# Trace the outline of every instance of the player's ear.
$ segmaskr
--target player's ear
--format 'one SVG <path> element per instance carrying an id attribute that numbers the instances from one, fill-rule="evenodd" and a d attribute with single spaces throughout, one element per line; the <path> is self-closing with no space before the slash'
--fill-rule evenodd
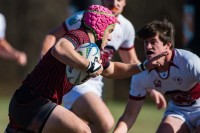
<path id="1" fill-rule="evenodd" d="M 171 49 L 172 45 L 169 41 L 168 44 L 167 42 L 165 46 L 166 50 L 168 49 Z"/>

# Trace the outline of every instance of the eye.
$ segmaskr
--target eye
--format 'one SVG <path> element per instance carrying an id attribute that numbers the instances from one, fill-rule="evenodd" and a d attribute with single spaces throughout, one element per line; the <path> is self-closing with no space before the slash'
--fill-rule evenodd
<path id="1" fill-rule="evenodd" d="M 111 29 L 110 28 L 109 33 L 112 33 L 113 31 L 113 29 Z"/>
<path id="2" fill-rule="evenodd" d="M 153 40 L 150 42 L 152 45 L 156 44 L 156 42 L 157 41 Z"/>

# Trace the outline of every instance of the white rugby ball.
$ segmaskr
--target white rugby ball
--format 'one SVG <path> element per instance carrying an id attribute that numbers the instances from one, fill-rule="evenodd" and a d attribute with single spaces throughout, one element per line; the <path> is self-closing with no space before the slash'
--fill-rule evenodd
<path id="1" fill-rule="evenodd" d="M 66 68 L 66 72 L 67 78 L 69 82 L 75 85 L 79 85 L 82 84 L 91 78 L 87 72 L 86 71 L 82 71 L 76 68 L 72 67 L 71 67 L 67 65 Z M 99 60 L 100 58 L 100 51 L 97 45 L 93 43 L 86 43 L 82 45 L 77 48 L 76 50 L 80 55 L 84 57 L 90 61 L 93 61 L 94 62 Z"/>

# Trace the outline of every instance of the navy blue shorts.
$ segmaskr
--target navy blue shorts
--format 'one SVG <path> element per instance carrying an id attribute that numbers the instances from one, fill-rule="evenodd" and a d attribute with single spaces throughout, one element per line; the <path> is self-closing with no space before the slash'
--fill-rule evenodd
<path id="1" fill-rule="evenodd" d="M 57 105 L 57 104 L 53 102 L 46 98 L 42 97 L 42 95 L 40 94 L 34 93 L 33 89 L 21 86 L 16 92 L 15 92 L 10 102 L 9 109 L 9 117 L 10 121 L 7 127 L 5 132 L 8 133 L 38 133 L 42 132 L 42 130 L 45 124 L 51 113 Z"/>

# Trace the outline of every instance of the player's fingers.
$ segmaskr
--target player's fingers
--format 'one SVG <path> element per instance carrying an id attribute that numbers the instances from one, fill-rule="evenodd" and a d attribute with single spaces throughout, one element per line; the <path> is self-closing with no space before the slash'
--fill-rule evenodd
<path id="1" fill-rule="evenodd" d="M 103 60 L 98 60 L 98 64 L 99 62 L 101 65 L 102 61 Z"/>
<path id="2" fill-rule="evenodd" d="M 168 53 L 167 51 L 165 52 L 164 52 L 156 56 L 151 59 L 153 61 L 160 59 L 160 58 L 165 56 L 169 54 Z"/>

